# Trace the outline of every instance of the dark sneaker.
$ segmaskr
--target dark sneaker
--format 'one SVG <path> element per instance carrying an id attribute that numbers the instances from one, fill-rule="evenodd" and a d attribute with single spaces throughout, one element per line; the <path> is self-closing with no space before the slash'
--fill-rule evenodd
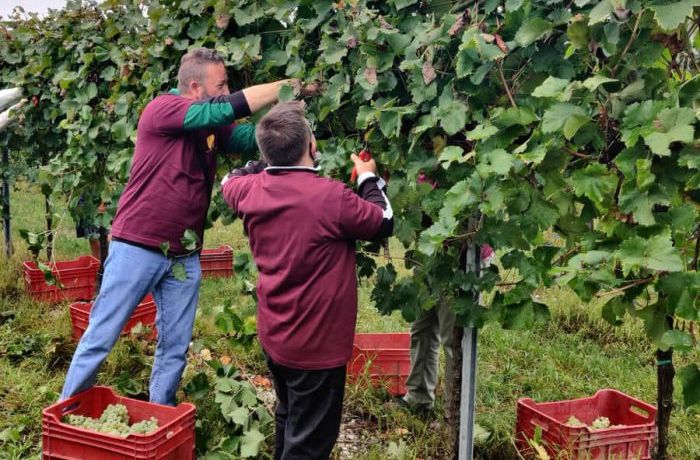
<path id="1" fill-rule="evenodd" d="M 394 399 L 394 403 L 400 407 L 409 411 L 423 418 L 426 418 L 432 415 L 434 411 L 434 407 L 429 404 L 412 404 L 408 402 L 402 397 L 398 397 Z"/>

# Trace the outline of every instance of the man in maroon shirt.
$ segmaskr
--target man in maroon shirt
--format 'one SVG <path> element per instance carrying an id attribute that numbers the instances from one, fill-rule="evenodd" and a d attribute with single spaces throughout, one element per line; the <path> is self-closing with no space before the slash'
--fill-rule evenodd
<path id="1" fill-rule="evenodd" d="M 299 103 L 279 103 L 259 121 L 256 133 L 259 147 L 265 162 L 250 163 L 228 175 L 222 182 L 222 191 L 226 201 L 243 221 L 258 270 L 258 334 L 273 376 L 277 395 L 275 460 L 326 460 L 330 454 L 339 430 L 344 390 L 346 364 L 351 356 L 357 309 L 356 265 L 355 240 L 374 240 L 389 237 L 393 230 L 393 216 L 390 204 L 384 192 L 385 182 L 376 175 L 375 161 L 364 162 L 352 155 L 359 176 L 357 194 L 341 182 L 321 177 L 314 165 L 317 144 Z"/>
<path id="2" fill-rule="evenodd" d="M 89 325 L 78 346 L 69 368 L 61 398 L 64 399 L 93 385 L 97 372 L 136 306 L 146 294 L 152 293 L 156 301 L 158 341 L 150 384 L 150 401 L 174 406 L 176 393 L 186 362 L 186 354 L 192 334 L 201 276 L 199 254 L 219 153 L 250 153 L 256 149 L 254 125 L 234 124 L 234 120 L 244 117 L 277 100 L 280 88 L 286 81 L 255 86 L 230 94 L 223 59 L 213 50 L 198 47 L 183 56 L 178 73 L 178 90 L 157 97 L 147 105 L 139 119 L 136 144 L 129 180 L 121 197 L 111 230 L 112 238 L 101 289 L 92 308 Z M 189 240 L 183 238 L 187 232 Z"/>

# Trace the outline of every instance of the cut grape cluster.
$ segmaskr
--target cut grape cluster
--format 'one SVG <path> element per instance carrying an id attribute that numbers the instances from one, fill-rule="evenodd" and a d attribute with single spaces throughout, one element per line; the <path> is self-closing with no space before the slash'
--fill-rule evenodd
<path id="1" fill-rule="evenodd" d="M 129 425 L 129 418 L 128 411 L 125 405 L 119 404 L 112 404 L 107 407 L 99 418 L 93 418 L 88 416 L 69 414 L 64 418 L 64 422 L 70 425 L 94 431 L 124 437 L 134 434 L 148 434 L 158 428 L 158 420 L 154 417 Z"/>
<path id="2" fill-rule="evenodd" d="M 617 428 L 625 425 L 611 425 L 609 418 L 601 416 L 594 420 L 589 426 L 591 429 L 596 430 L 611 428 Z M 565 425 L 575 428 L 580 428 L 588 426 L 573 415 L 566 421 Z"/>

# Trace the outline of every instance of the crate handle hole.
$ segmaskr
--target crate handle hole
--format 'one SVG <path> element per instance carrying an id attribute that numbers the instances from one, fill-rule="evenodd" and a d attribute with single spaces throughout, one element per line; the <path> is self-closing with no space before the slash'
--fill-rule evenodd
<path id="1" fill-rule="evenodd" d="M 645 418 L 649 418 L 649 412 L 646 410 L 637 406 L 633 405 L 631 405 L 629 409 L 630 411 L 631 412 L 641 416 Z"/>
<path id="2" fill-rule="evenodd" d="M 80 407 L 80 401 L 76 401 L 71 404 L 63 408 L 62 407 L 61 413 L 62 411 L 62 415 L 64 415 L 68 412 L 74 411 L 75 410 Z"/>

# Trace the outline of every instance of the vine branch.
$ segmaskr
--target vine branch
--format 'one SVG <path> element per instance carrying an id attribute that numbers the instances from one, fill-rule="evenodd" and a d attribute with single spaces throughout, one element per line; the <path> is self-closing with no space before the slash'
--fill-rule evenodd
<path id="1" fill-rule="evenodd" d="M 620 64 L 627 53 L 630 47 L 636 38 L 637 34 L 638 27 L 642 17 L 645 11 L 643 8 L 638 14 L 630 37 L 618 60 L 617 64 L 613 68 L 610 75 L 614 76 Z"/>
<path id="2" fill-rule="evenodd" d="M 596 293 L 596 297 L 600 298 L 601 297 L 618 294 L 636 286 L 646 284 L 654 280 L 656 278 L 652 275 L 651 277 L 640 279 L 635 280 L 626 285 L 619 288 L 608 291 Z"/>
<path id="3" fill-rule="evenodd" d="M 514 99 L 510 88 L 506 80 L 505 79 L 502 66 L 504 61 L 500 60 L 499 59 L 498 67 L 499 75 L 502 83 L 506 91 L 509 100 L 512 106 L 512 107 L 517 109 L 518 107 Z"/>

